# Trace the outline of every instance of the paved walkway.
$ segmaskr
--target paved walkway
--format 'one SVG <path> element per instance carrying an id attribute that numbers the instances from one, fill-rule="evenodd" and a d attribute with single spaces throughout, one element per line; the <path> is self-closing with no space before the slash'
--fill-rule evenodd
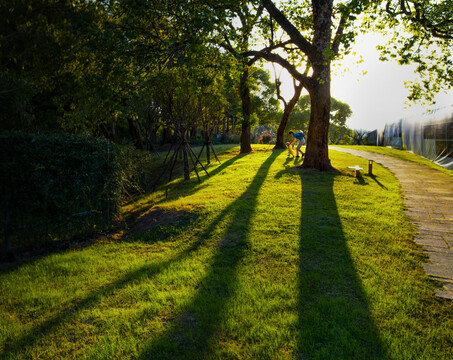
<path id="1" fill-rule="evenodd" d="M 404 198 L 405 211 L 415 226 L 417 231 L 415 238 L 416 243 L 423 245 L 429 256 L 430 262 L 423 265 L 428 275 L 444 284 L 442 289 L 436 289 L 437 296 L 445 298 L 453 299 L 453 177 L 425 166 L 389 156 L 363 151 L 341 148 L 332 147 L 328 149 L 344 152 L 375 161 L 390 170 L 396 177 L 401 185 Z M 369 170 L 364 168 L 365 173 Z"/>

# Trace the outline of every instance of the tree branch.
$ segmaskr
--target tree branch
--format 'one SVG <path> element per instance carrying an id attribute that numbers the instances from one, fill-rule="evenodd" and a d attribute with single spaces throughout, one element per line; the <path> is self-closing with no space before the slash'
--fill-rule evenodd
<path id="1" fill-rule="evenodd" d="M 281 80 L 276 78 L 275 82 L 276 88 L 277 98 L 283 102 L 285 108 L 287 107 L 287 103 L 285 99 L 283 98 L 281 94 L 281 90 L 280 85 L 281 87 Z"/>
<path id="2" fill-rule="evenodd" d="M 305 74 L 300 73 L 295 66 L 285 59 L 279 55 L 274 53 L 259 51 L 249 51 L 242 54 L 245 57 L 253 57 L 252 61 L 254 62 L 262 58 L 268 61 L 277 63 L 283 67 L 296 79 L 303 84 L 303 87 L 311 89 L 313 86 L 312 82 L 313 80 Z"/>
<path id="3" fill-rule="evenodd" d="M 280 48 L 285 48 L 287 44 L 288 45 L 292 43 L 292 41 L 290 40 L 283 42 L 271 45 L 271 46 L 261 49 L 260 52 L 270 52 L 275 49 Z"/>
<path id="4" fill-rule="evenodd" d="M 260 4 L 256 12 L 254 19 L 252 23 L 255 24 L 256 24 L 256 23 L 262 14 L 264 9 L 264 5 L 262 4 Z"/>
<path id="5" fill-rule="evenodd" d="M 339 47 L 341 38 L 343 34 L 344 29 L 346 26 L 346 20 L 344 16 L 342 16 L 333 41 L 332 45 L 332 49 L 335 55 L 338 55 Z"/>
<path id="6" fill-rule="evenodd" d="M 306 54 L 312 62 L 316 56 L 316 50 L 312 44 L 308 40 L 304 38 L 294 25 L 288 20 L 284 14 L 280 12 L 271 0 L 262 0 L 262 3 L 271 16 L 272 16 L 288 35 L 293 43 L 298 46 L 300 50 Z"/>
<path id="7" fill-rule="evenodd" d="M 433 37 L 445 39 L 453 39 L 452 29 L 451 29 L 450 25 L 453 21 L 451 19 L 447 19 L 439 23 L 435 23 L 435 21 L 426 17 L 425 12 L 426 9 L 422 3 L 415 1 L 399 0 L 399 6 L 401 10 L 398 13 L 398 8 L 395 9 L 391 8 L 391 0 L 388 0 L 386 6 L 386 12 L 392 16 L 401 15 L 409 17 L 411 21 L 421 24 L 425 31 L 431 34 Z M 411 7 L 411 2 L 415 11 L 415 15 Z"/>
<path id="8" fill-rule="evenodd" d="M 225 35 L 224 37 L 224 42 L 219 43 L 219 47 L 220 46 L 231 53 L 232 55 L 236 57 L 238 54 L 238 53 L 231 44 L 231 43 L 227 37 Z"/>

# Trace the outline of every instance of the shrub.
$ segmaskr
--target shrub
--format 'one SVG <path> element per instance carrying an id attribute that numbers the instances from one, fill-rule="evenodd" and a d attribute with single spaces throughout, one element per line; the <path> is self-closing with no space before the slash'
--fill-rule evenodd
<path id="1" fill-rule="evenodd" d="M 115 216 L 119 214 L 120 206 L 125 197 L 142 190 L 146 169 L 146 158 L 129 148 L 113 145 L 104 140 L 87 137 L 52 135 L 42 135 L 18 132 L 5 132 L 0 134 L 0 205 L 2 221 L 1 226 L 5 244 L 4 250 L 50 240 L 61 240 L 96 229 L 105 228 Z"/>
<path id="2" fill-rule="evenodd" d="M 273 137 L 272 134 L 268 133 L 264 133 L 260 136 L 259 143 L 262 144 L 268 144 L 272 141 Z"/>

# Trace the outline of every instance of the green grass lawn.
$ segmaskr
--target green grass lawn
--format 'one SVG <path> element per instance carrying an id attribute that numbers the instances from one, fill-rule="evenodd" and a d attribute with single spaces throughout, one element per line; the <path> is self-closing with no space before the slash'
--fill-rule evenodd
<path id="1" fill-rule="evenodd" d="M 432 161 L 416 154 L 408 151 L 379 146 L 345 145 L 334 145 L 336 146 L 349 148 L 353 149 L 358 150 L 368 151 L 391 156 L 405 160 L 411 161 L 420 164 L 425 165 L 436 170 L 443 172 L 453 177 L 453 170 L 450 170 L 438 165 Z"/>
<path id="2" fill-rule="evenodd" d="M 272 152 L 271 147 L 255 145 L 253 154 L 239 155 L 237 147 L 220 156 L 221 164 L 214 162 L 208 167 L 210 176 L 201 173 L 202 183 L 177 179 L 164 188 L 125 207 L 125 215 L 135 213 L 139 223 L 130 230 L 98 241 L 89 246 L 43 257 L 0 274 L 0 357 L 8 359 L 249 359 L 450 359 L 453 351 L 453 302 L 434 297 L 435 283 L 424 274 L 422 264 L 425 259 L 413 240 L 413 229 L 405 217 L 398 184 L 391 173 L 375 163 L 374 176 L 356 179 L 347 168 L 353 161 L 351 155 L 330 151 L 332 163 L 338 172 L 323 173 L 298 169 L 294 160 L 286 157 L 286 151 Z"/>

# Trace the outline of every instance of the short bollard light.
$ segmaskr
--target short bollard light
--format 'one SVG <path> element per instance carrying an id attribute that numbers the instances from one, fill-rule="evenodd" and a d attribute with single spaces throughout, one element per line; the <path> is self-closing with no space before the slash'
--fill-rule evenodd
<path id="1" fill-rule="evenodd" d="M 368 171 L 369 175 L 373 175 L 372 174 L 373 160 L 369 160 L 369 169 L 368 167 L 369 173 Z"/>

